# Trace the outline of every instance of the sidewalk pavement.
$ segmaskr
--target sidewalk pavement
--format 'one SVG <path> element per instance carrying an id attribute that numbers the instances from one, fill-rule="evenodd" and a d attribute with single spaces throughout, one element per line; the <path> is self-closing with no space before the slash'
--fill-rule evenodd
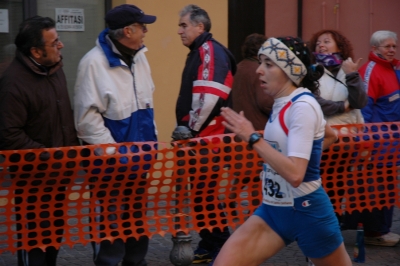
<path id="1" fill-rule="evenodd" d="M 354 265 L 367 266 L 391 266 L 400 265 L 400 243 L 393 247 L 385 247 L 366 245 L 366 263 L 354 263 Z M 57 266 L 94 266 L 92 259 L 92 250 L 89 244 L 85 246 L 81 245 L 75 245 L 72 249 L 66 246 L 62 247 L 59 253 Z M 155 236 L 151 239 L 148 253 L 146 258 L 149 266 L 171 266 L 172 264 L 169 260 L 169 254 L 172 248 L 171 234 L 167 234 L 165 237 Z M 262 266 L 281 266 L 285 265 L 296 266 L 307 266 L 304 256 L 298 247 L 296 243 L 292 243 L 266 262 L 263 263 Z M 356 237 L 356 231 L 352 230 L 343 231 L 344 242 L 347 250 L 351 257 L 353 256 L 353 250 Z M 6 252 L 0 255 L 0 266 L 12 266 L 17 265 L 17 261 L 16 256 Z M 392 232 L 400 234 L 400 208 L 395 208 L 392 228 Z M 192 245 L 193 249 L 195 249 L 199 240 L 199 235 L 195 232 L 190 232 L 193 238 Z M 205 266 L 208 264 L 191 264 L 194 265 Z"/>

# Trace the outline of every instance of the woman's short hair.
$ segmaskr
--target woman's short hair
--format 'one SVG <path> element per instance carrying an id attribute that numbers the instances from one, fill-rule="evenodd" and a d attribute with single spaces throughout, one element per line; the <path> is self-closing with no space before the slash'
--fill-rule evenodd
<path id="1" fill-rule="evenodd" d="M 310 46 L 310 49 L 313 53 L 315 50 L 317 45 L 316 44 L 318 40 L 319 37 L 324 34 L 331 34 L 331 35 L 335 42 L 338 48 L 343 59 L 352 58 L 354 58 L 353 49 L 353 47 L 349 40 L 340 32 L 336 30 L 330 29 L 325 29 L 319 31 L 312 35 L 312 36 L 309 42 Z M 313 55 L 312 58 L 313 62 L 315 62 L 315 58 Z"/>
<path id="2" fill-rule="evenodd" d="M 370 45 L 373 46 L 378 46 L 383 43 L 386 39 L 394 39 L 397 43 L 397 34 L 394 32 L 385 30 L 381 30 L 373 33 L 370 40 Z"/>

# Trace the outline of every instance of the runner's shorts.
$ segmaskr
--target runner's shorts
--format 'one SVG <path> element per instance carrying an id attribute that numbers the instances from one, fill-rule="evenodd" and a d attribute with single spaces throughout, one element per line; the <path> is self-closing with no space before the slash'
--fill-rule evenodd
<path id="1" fill-rule="evenodd" d="M 333 207 L 326 193 L 321 186 L 315 191 L 302 197 L 294 198 L 294 207 L 280 207 L 267 205 L 263 203 L 254 213 L 265 221 L 284 241 L 287 246 L 294 241 L 297 241 L 300 248 L 305 256 L 312 258 L 321 258 L 333 252 L 339 247 L 343 240 L 338 221 L 334 213 Z"/>

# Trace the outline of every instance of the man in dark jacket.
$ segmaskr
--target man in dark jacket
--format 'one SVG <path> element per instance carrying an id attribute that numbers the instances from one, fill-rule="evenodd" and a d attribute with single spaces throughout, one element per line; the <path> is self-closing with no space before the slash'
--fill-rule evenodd
<path id="1" fill-rule="evenodd" d="M 213 38 L 210 32 L 211 26 L 210 18 L 205 10 L 195 5 L 189 5 L 184 7 L 180 13 L 179 28 L 178 32 L 184 45 L 190 49 L 183 72 L 181 86 L 176 106 L 176 117 L 178 127 L 187 127 L 191 132 L 186 136 L 200 137 L 225 133 L 225 128 L 222 124 L 222 118 L 220 114 L 221 107 L 227 107 L 230 101 L 233 76 L 236 71 L 236 64 L 233 56 L 229 50 Z M 222 232 L 218 229 L 211 232 L 205 229 L 200 232 L 201 240 L 198 247 L 195 252 L 194 263 L 210 262 L 225 242 L 229 236 L 229 232 L 227 226 Z M 207 196 L 207 201 L 212 200 L 211 196 Z M 195 208 L 196 213 L 201 211 Z"/>
<path id="2" fill-rule="evenodd" d="M 185 126 L 189 128 L 193 136 L 206 136 L 218 134 L 223 134 L 225 130 L 221 123 L 220 108 L 227 106 L 230 99 L 233 77 L 236 71 L 236 64 L 233 56 L 229 50 L 212 38 L 212 34 L 209 32 L 211 28 L 211 22 L 206 11 L 195 5 L 188 5 L 181 11 L 178 32 L 184 45 L 190 49 L 183 72 L 181 86 L 176 106 L 176 117 L 178 126 Z"/>
<path id="3" fill-rule="evenodd" d="M 62 59 L 60 51 L 63 47 L 55 28 L 55 22 L 51 18 L 36 16 L 22 22 L 15 43 L 17 50 L 15 58 L 0 80 L 0 150 L 32 149 L 79 145 L 74 125 L 72 111 L 67 89 L 66 80 L 62 67 Z M 44 253 L 40 248 L 35 248 L 28 252 L 21 249 L 18 253 L 18 265 L 55 265 L 58 251 L 53 247 L 48 247 Z M 24 200 L 21 195 L 23 191 L 16 190 L 16 205 Z M 17 213 L 18 221 L 23 214 L 28 220 L 35 219 L 34 214 Z M 61 228 L 64 222 L 56 221 L 61 224 L 53 224 L 57 227 Z M 31 232 L 26 235 L 31 238 L 35 232 Z M 22 224 L 17 224 L 17 229 L 21 229 Z M 62 234 L 61 230 L 56 234 Z"/>

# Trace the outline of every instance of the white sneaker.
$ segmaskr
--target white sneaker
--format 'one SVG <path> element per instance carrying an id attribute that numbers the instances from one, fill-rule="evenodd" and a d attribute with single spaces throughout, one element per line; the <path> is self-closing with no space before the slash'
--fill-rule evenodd
<path id="1" fill-rule="evenodd" d="M 395 233 L 390 232 L 386 235 L 394 236 L 392 237 L 398 237 L 396 238 L 400 239 L 400 235 Z"/>
<path id="2" fill-rule="evenodd" d="M 400 239 L 400 235 L 390 232 L 386 234 L 378 237 L 364 237 L 365 244 L 383 246 L 392 246 L 396 245 L 399 241 Z"/>

